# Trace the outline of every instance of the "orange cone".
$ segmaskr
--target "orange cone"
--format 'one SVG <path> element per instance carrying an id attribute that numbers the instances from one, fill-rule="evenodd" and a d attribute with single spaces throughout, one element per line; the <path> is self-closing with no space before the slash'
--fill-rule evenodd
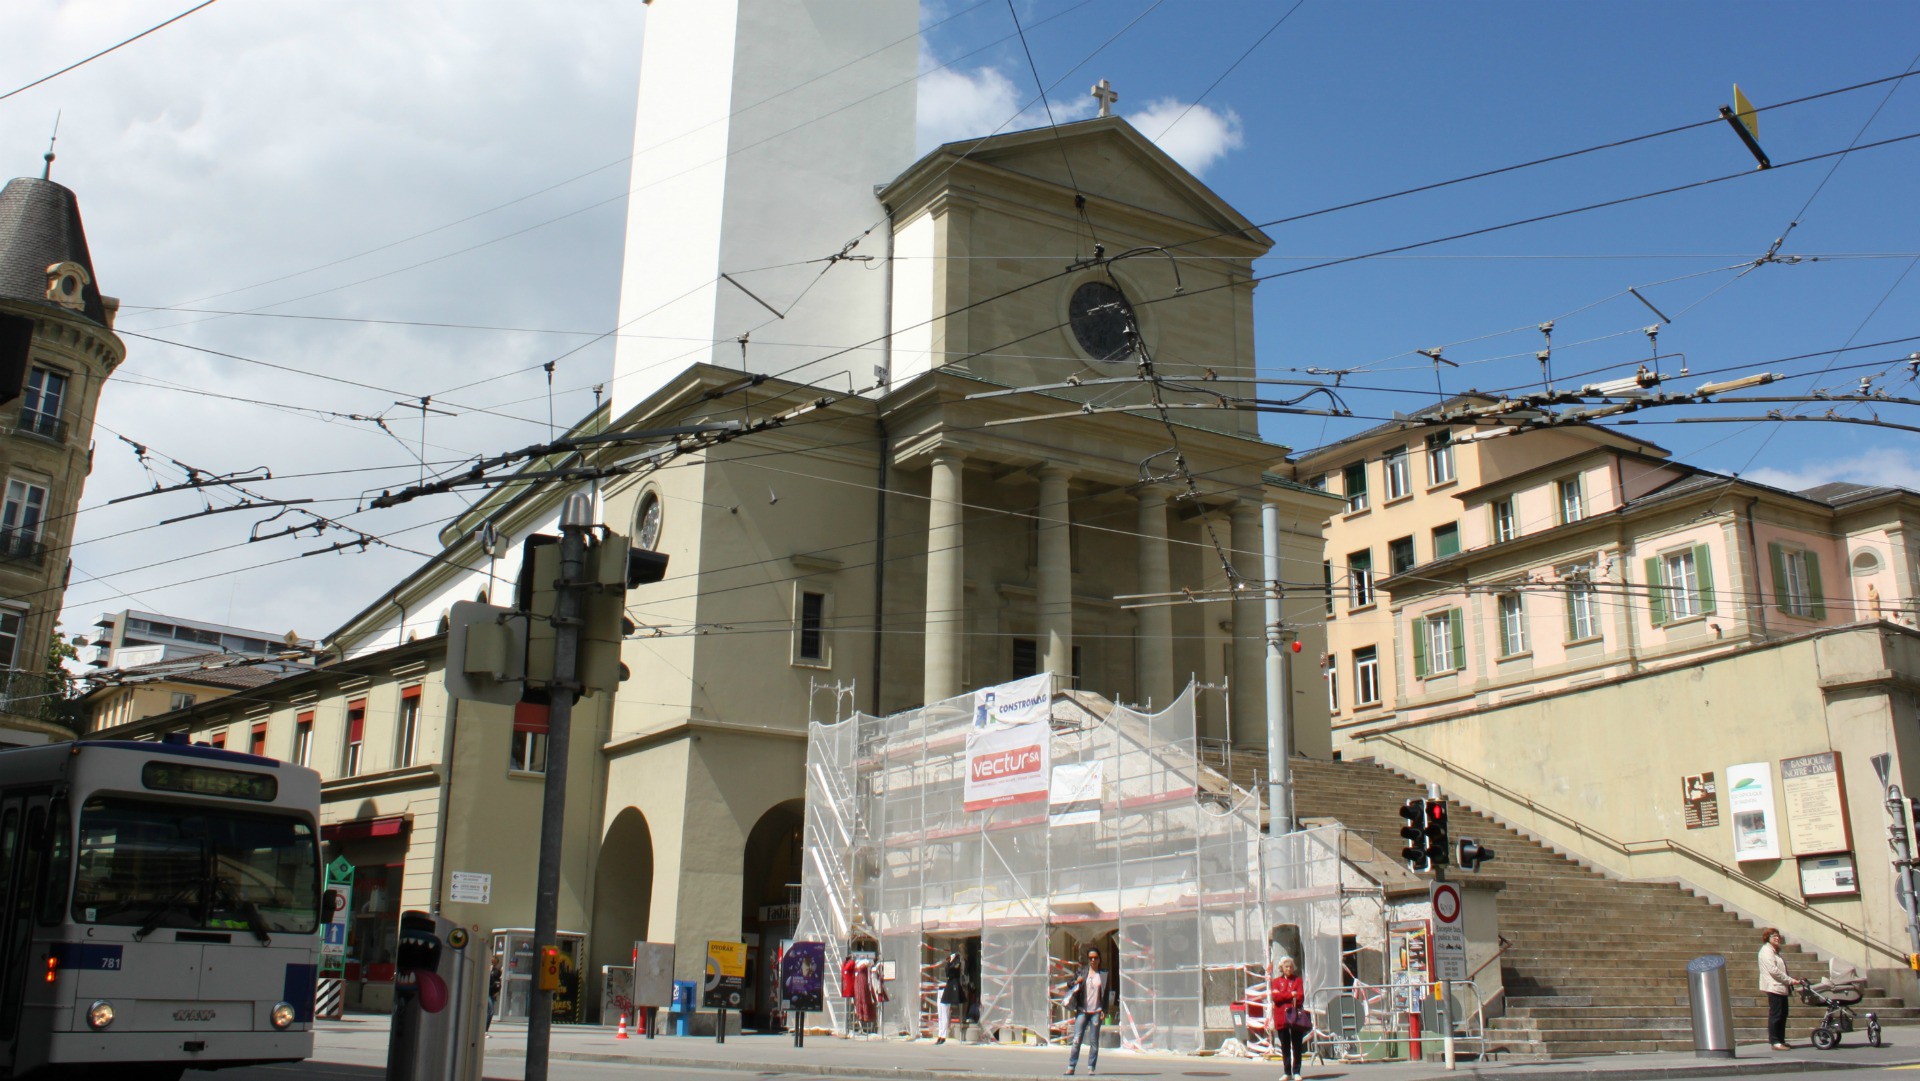
<path id="1" fill-rule="evenodd" d="M 625 1040 L 630 1039 L 628 1032 L 626 1012 L 621 1012 L 616 1039 L 621 1040 Z"/>

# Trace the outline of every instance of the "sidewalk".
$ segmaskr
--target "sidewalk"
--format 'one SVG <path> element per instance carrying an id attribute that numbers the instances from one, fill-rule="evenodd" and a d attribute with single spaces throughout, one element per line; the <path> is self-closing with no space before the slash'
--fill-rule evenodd
<path id="1" fill-rule="evenodd" d="M 553 1060 L 856 1078 L 950 1078 L 963 1073 L 972 1081 L 1025 1081 L 1060 1076 L 1066 1065 L 1066 1049 L 983 1046 L 809 1036 L 804 1048 L 794 1048 L 791 1036 L 739 1035 L 720 1045 L 709 1038 L 616 1039 L 612 1028 L 557 1026 L 553 1031 Z M 1773 1052 L 1764 1045 L 1741 1046 L 1735 1059 L 1700 1059 L 1689 1053 L 1637 1054 L 1539 1063 L 1461 1062 L 1453 1074 L 1432 1063 L 1307 1064 L 1306 1077 L 1350 1081 L 1440 1081 L 1447 1078 L 1477 1077 L 1506 1081 L 1632 1081 L 1657 1078 L 1703 1078 L 1920 1064 L 1920 1030 L 1890 1029 L 1887 1036 L 1897 1045 L 1871 1049 L 1857 1033 L 1835 1051 L 1821 1052 L 1803 1044 L 1789 1052 Z M 1274 1081 L 1279 1063 L 1226 1058 L 1131 1053 L 1110 1049 L 1102 1053 L 1100 1076 L 1147 1081 L 1175 1081 L 1200 1076 L 1238 1081 Z M 387 1042 L 387 1017 L 356 1014 L 343 1022 L 317 1022 L 315 1061 L 326 1061 L 329 1051 L 383 1052 Z M 525 1026 L 497 1024 L 488 1037 L 488 1059 L 525 1057 Z"/>

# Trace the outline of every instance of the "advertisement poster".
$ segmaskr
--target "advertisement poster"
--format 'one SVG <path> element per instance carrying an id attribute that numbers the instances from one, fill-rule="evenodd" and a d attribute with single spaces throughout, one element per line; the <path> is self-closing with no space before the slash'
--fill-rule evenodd
<path id="1" fill-rule="evenodd" d="M 738 1009 L 743 1001 L 747 948 L 742 942 L 709 940 L 707 946 L 703 1008 Z"/>
<path id="2" fill-rule="evenodd" d="M 1720 820 L 1715 773 L 1708 772 L 1683 777 L 1683 799 L 1685 827 L 1689 830 L 1718 827 Z"/>
<path id="3" fill-rule="evenodd" d="M 788 1009 L 797 1012 L 822 1011 L 824 1004 L 825 945 L 818 942 L 795 942 L 784 954 L 781 961 L 780 996 L 787 1004 Z"/>
<path id="4" fill-rule="evenodd" d="M 966 752 L 967 771 L 963 788 L 964 809 L 969 812 L 988 810 L 1004 805 L 1047 800 L 1049 792 L 1051 725 L 1042 721 L 1008 727 L 979 729 L 969 734 Z"/>
<path id="5" fill-rule="evenodd" d="M 1047 720 L 1050 715 L 1052 677 L 1050 673 L 1043 672 L 1030 677 L 981 689 L 974 694 L 974 729 L 986 729 L 1027 724 Z"/>
<path id="6" fill-rule="evenodd" d="M 1785 759 L 1780 762 L 1781 788 L 1793 856 L 1804 856 L 1846 852 L 1851 848 L 1839 755 L 1830 751 Z"/>
<path id="7" fill-rule="evenodd" d="M 1057 827 L 1098 822 L 1100 815 L 1104 774 L 1104 761 L 1056 765 L 1052 771 L 1050 786 L 1050 826 Z"/>
<path id="8" fill-rule="evenodd" d="M 1728 767 L 1725 772 L 1729 793 L 1729 812 L 1731 817 L 1735 858 L 1739 862 L 1779 859 L 1780 853 L 1770 763 L 1762 762 Z"/>

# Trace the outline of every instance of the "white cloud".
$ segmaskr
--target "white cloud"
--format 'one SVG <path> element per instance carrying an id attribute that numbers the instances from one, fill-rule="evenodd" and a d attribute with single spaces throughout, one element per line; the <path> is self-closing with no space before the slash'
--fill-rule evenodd
<path id="1" fill-rule="evenodd" d="M 918 89 L 917 139 L 922 152 L 954 140 L 985 135 L 1001 127 L 1021 104 L 1019 91 L 1006 76 L 993 67 L 983 67 L 970 72 L 944 68 L 927 72 L 920 81 Z"/>
<path id="2" fill-rule="evenodd" d="M 1853 457 L 1816 461 L 1796 470 L 1765 467 L 1746 472 L 1746 479 L 1791 491 L 1797 491 L 1825 483 L 1843 481 L 1863 484 L 1886 485 L 1920 490 L 1920 456 L 1887 449 L 1866 451 Z"/>
<path id="3" fill-rule="evenodd" d="M 1244 145 L 1241 118 L 1231 109 L 1218 111 L 1204 104 L 1189 105 L 1169 97 L 1150 101 L 1143 110 L 1127 114 L 1129 122 L 1194 175 L 1201 175 L 1227 153 Z"/>

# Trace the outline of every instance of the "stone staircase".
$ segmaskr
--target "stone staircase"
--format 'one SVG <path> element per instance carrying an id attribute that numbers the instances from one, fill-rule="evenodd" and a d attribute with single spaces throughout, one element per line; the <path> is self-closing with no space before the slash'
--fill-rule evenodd
<path id="1" fill-rule="evenodd" d="M 1506 997 L 1506 1014 L 1487 1024 L 1488 1049 L 1515 1059 L 1563 1058 L 1627 1052 L 1692 1050 L 1685 963 L 1694 957 L 1715 952 L 1727 956 L 1737 1037 L 1742 1042 L 1764 1042 L 1767 1002 L 1755 984 L 1759 928 L 1721 906 L 1673 884 L 1623 882 L 1603 875 L 1479 814 L 1450 803 L 1452 839 L 1470 837 L 1495 849 L 1496 859 L 1479 874 L 1500 881 L 1500 934 L 1512 944 L 1501 960 Z M 1303 818 L 1335 817 L 1354 830 L 1370 833 L 1377 848 L 1397 857 L 1402 803 L 1425 793 L 1416 781 L 1371 762 L 1325 762 L 1295 759 L 1295 812 Z M 1884 1024 L 1920 1022 L 1920 1011 L 1871 987 L 1857 1010 L 1876 1010 Z M 1790 944 L 1785 954 L 1790 971 L 1813 980 L 1827 975 L 1824 962 Z M 1789 1041 L 1803 1044 L 1819 1013 L 1795 1001 L 1788 1025 Z M 1240 759 L 1229 770 L 1235 783 L 1249 787 L 1264 775 L 1264 761 Z M 1863 1032 L 1846 1039 L 1865 1041 Z"/>

